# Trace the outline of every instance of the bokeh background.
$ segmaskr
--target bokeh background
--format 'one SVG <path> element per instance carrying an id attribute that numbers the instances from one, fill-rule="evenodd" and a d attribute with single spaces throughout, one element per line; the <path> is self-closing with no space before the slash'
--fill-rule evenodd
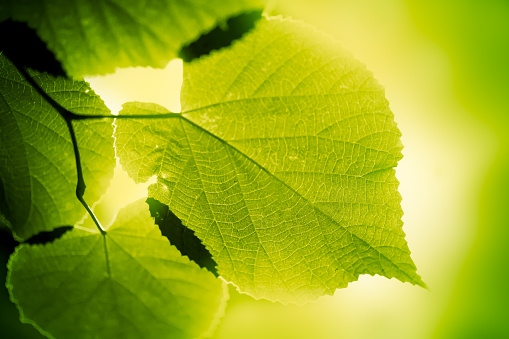
<path id="1" fill-rule="evenodd" d="M 368 0 L 279 0 L 269 2 L 269 14 L 281 14 L 310 23 L 333 36 L 367 66 L 386 88 L 386 94 L 403 135 L 404 155 L 397 168 L 404 209 L 404 229 L 415 264 L 430 290 L 379 277 L 364 276 L 347 288 L 303 306 L 285 306 L 239 294 L 232 286 L 225 316 L 213 339 L 340 338 L 418 338 L 509 338 L 509 0 L 464 1 Z M 115 75 L 87 79 L 114 112 L 124 102 L 134 100 L 156 102 L 174 111 L 179 111 L 179 90 L 182 74 L 182 62 L 175 59 L 163 70 L 131 69 L 118 71 Z M 114 209 L 145 194 L 146 185 L 136 186 L 117 168 L 114 181 L 98 211 L 104 220 L 112 217 Z M 1 332 L 14 334 L 5 338 L 38 338 L 27 325 L 15 325 L 17 315 L 6 306 L 1 306 L 3 316 Z"/>

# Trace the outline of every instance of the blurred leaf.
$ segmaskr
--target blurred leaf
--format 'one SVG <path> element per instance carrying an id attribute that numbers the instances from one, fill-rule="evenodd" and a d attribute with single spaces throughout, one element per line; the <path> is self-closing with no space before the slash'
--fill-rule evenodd
<path id="1" fill-rule="evenodd" d="M 507 249 L 509 211 L 507 207 L 509 203 L 509 178 L 509 140 L 507 131 L 509 124 L 509 81 L 509 2 L 505 0 L 471 1 L 426 1 L 405 0 L 418 27 L 429 39 L 446 53 L 451 68 L 456 94 L 468 114 L 476 115 L 480 129 L 489 126 L 491 131 L 497 132 L 497 157 L 483 179 L 483 189 L 474 200 L 479 202 L 479 216 L 476 222 L 475 237 L 459 273 L 446 308 L 433 337 L 446 339 L 489 338 L 509 338 L 508 312 L 509 292 L 507 285 L 509 278 L 509 272 L 506 268 L 509 257 Z M 473 183 L 467 182 L 464 187 L 472 187 Z M 494 150 L 485 149 L 488 154 Z M 479 140 L 479 145 L 485 141 Z"/>
<path id="2" fill-rule="evenodd" d="M 28 83 L 4 55 L 0 53 L 0 154 L 0 192 L 3 196 L 0 200 L 0 212 L 10 223 L 16 240 L 24 240 L 42 231 L 50 231 L 59 226 L 74 224 L 85 214 L 85 210 L 76 198 L 76 169 L 72 143 L 67 125 L 56 110 Z M 75 129 L 83 165 L 84 177 L 94 183 L 87 189 L 85 197 L 90 204 L 96 201 L 106 189 L 112 176 L 115 164 L 112 134 L 114 130 L 110 121 L 92 120 L 75 122 Z M 88 114 L 110 114 L 102 100 L 90 88 L 87 83 L 63 78 L 57 78 L 33 71 L 29 73 L 46 93 L 65 108 L 75 113 Z"/>
<path id="3" fill-rule="evenodd" d="M 480 203 L 479 223 L 475 240 L 464 263 L 454 287 L 451 298 L 437 329 L 434 334 L 434 338 L 453 339 L 498 338 L 509 338 L 509 326 L 507 308 L 509 301 L 509 291 L 506 284 L 509 279 L 509 272 L 506 268 L 509 257 L 507 250 L 507 240 L 509 236 L 509 229 L 506 224 L 509 219 L 509 209 L 507 208 L 509 201 L 509 140 L 506 140 L 501 146 L 500 152 L 486 177 L 485 183 L 479 199 Z"/>
<path id="4" fill-rule="evenodd" d="M 444 50 L 448 55 L 453 73 L 455 89 L 460 99 L 473 112 L 505 135 L 509 121 L 509 95 L 509 83 L 505 80 L 509 75 L 509 6 L 509 2 L 505 0 L 471 1 L 466 2 L 458 0 L 443 1 L 435 0 L 425 2 L 413 0 L 406 0 L 410 12 L 420 29 Z"/>
<path id="5" fill-rule="evenodd" d="M 29 26 L 35 29 L 41 38 L 55 54 L 69 75 L 75 77 L 113 72 L 116 67 L 141 66 L 164 67 L 169 60 L 175 57 L 182 46 L 196 39 L 200 34 L 209 30 L 222 20 L 244 11 L 259 9 L 263 6 L 263 0 L 190 0 L 140 1 L 132 0 L 126 1 L 28 0 L 23 2 L 11 0 L 0 5 L 0 12 L 9 13 L 13 20 L 27 22 Z"/>
<path id="6" fill-rule="evenodd" d="M 147 205 L 141 200 L 123 208 L 105 236 L 94 230 L 76 228 L 50 244 L 44 245 L 20 245 L 8 262 L 10 271 L 7 284 L 13 301 L 18 305 L 22 314 L 22 321 L 34 324 L 44 333 L 48 333 L 58 338 L 195 338 L 208 331 L 218 312 L 224 311 L 226 292 L 223 283 L 206 270 L 202 269 L 181 254 L 163 238 L 149 215 Z"/>
<path id="7" fill-rule="evenodd" d="M 120 115 L 167 115 L 159 119 L 118 119 L 116 134 L 117 154 L 124 169 L 139 183 L 156 174 L 158 182 L 149 188 L 149 195 L 170 207 L 173 213 L 201 239 L 217 263 L 219 274 L 256 298 L 301 303 L 342 288 L 362 274 L 377 274 L 424 286 L 411 259 L 402 228 L 400 200 L 394 168 L 401 157 L 400 134 L 381 87 L 366 68 L 330 38 L 305 25 L 288 20 L 262 19 L 254 30 L 232 46 L 185 66 L 182 93 L 182 114 L 172 114 L 156 104 L 127 103 Z"/>

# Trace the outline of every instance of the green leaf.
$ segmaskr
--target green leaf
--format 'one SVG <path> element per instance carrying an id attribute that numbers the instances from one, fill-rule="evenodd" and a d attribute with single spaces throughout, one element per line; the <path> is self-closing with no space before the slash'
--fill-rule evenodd
<path id="1" fill-rule="evenodd" d="M 66 123 L 56 110 L 28 83 L 4 55 L 0 54 L 0 192 L 4 194 L 0 201 L 0 211 L 11 224 L 11 228 L 17 240 L 24 240 L 42 231 L 50 231 L 56 227 L 66 225 L 72 225 L 82 218 L 86 211 L 76 198 L 76 189 L 77 175 L 72 143 Z M 93 204 L 104 192 L 112 176 L 115 164 L 111 121 L 102 120 L 74 121 L 75 131 L 80 151 L 85 181 L 89 183 L 85 196 L 88 203 Z M 58 78 L 32 71 L 30 74 L 46 93 L 65 108 L 75 113 L 108 115 L 109 111 L 102 101 L 90 88 L 87 83 L 63 78 Z"/>
<path id="2" fill-rule="evenodd" d="M 37 31 L 42 40 L 46 42 L 69 75 L 75 77 L 112 72 L 118 67 L 141 66 L 164 67 L 169 60 L 176 57 L 181 47 L 198 38 L 200 34 L 213 28 L 218 22 L 241 12 L 261 8 L 264 0 L 167 0 L 163 1 L 153 0 L 148 1 L 126 0 L 121 1 L 31 0 L 21 2 L 12 0 L 0 6 L 0 12 L 9 13 L 13 20 L 26 22 Z"/>
<path id="3" fill-rule="evenodd" d="M 277 19 L 262 19 L 256 29 L 229 49 L 218 52 L 185 66 L 182 93 L 183 114 L 172 114 L 153 104 L 128 103 L 120 114 L 158 114 L 167 119 L 119 120 L 116 132 L 117 153 L 123 166 L 136 181 L 144 181 L 156 174 L 158 182 L 149 188 L 149 195 L 167 205 L 203 242 L 217 263 L 219 274 L 256 298 L 301 303 L 342 288 L 362 274 L 379 275 L 424 286 L 412 261 L 402 228 L 401 198 L 394 168 L 402 157 L 400 135 L 382 88 L 365 67 L 330 38 L 301 23 Z"/>
<path id="4" fill-rule="evenodd" d="M 104 236 L 96 230 L 76 228 L 48 245 L 20 245 L 10 259 L 8 266 L 10 270 L 7 285 L 11 295 L 11 300 L 17 304 L 22 315 L 21 320 L 35 325 L 42 332 L 60 338 L 196 338 L 208 331 L 215 323 L 217 315 L 224 311 L 227 290 L 223 282 L 182 255 L 161 234 L 150 215 L 145 201 L 141 200 L 127 206 L 120 211 L 115 221 Z"/>

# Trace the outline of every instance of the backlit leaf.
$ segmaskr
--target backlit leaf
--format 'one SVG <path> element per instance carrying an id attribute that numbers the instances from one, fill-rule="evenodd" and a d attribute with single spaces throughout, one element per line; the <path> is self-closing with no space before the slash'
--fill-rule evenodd
<path id="1" fill-rule="evenodd" d="M 3 196 L 0 200 L 0 211 L 8 222 L 17 240 L 24 240 L 42 231 L 50 231 L 59 226 L 75 224 L 86 212 L 76 197 L 77 175 L 72 143 L 68 128 L 63 118 L 59 114 L 23 77 L 4 55 L 0 54 L 0 186 L 0 192 Z M 112 176 L 115 164 L 111 120 L 83 120 L 74 122 L 75 130 L 82 160 L 85 180 L 90 183 L 85 195 L 88 203 L 93 204 L 104 192 Z M 75 113 L 108 115 L 109 111 L 102 101 L 90 88 L 86 82 L 54 77 L 32 71 L 31 75 L 46 93 L 64 107 Z"/>
<path id="2" fill-rule="evenodd" d="M 41 332 L 50 334 L 56 338 L 150 338 L 165 339 L 196 338 L 208 332 L 224 310 L 227 292 L 223 282 L 185 257 L 163 237 L 151 218 L 145 201 L 141 200 L 127 206 L 120 211 L 115 221 L 104 237 L 97 230 L 77 227 L 52 243 L 45 245 L 20 245 L 10 259 L 8 266 L 10 270 L 7 283 L 12 299 L 18 306 L 22 315 L 21 320 L 35 325 Z"/>
<path id="3" fill-rule="evenodd" d="M 27 22 L 30 27 L 34 28 L 63 65 L 68 74 L 74 77 L 112 72 L 118 67 L 141 66 L 164 67 L 170 59 L 176 57 L 181 47 L 197 39 L 201 33 L 208 31 L 221 21 L 240 12 L 263 8 L 263 0 L 153 0 L 145 1 L 131 0 L 113 1 L 99 0 L 91 1 L 69 0 L 33 0 L 21 1 L 11 0 L 0 5 L 1 20 L 8 12 L 13 20 Z"/>
<path id="4" fill-rule="evenodd" d="M 402 228 L 401 198 L 394 168 L 402 157 L 400 135 L 382 88 L 363 64 L 356 60 L 332 39 L 303 24 L 287 20 L 262 19 L 256 29 L 230 48 L 210 55 L 185 66 L 182 93 L 182 114 L 173 114 L 154 104 L 128 103 L 120 114 L 144 114 L 161 115 L 161 119 L 119 120 L 116 132 L 118 155 L 123 166 L 135 180 L 142 182 L 156 174 L 158 182 L 149 188 L 149 195 L 167 205 L 203 242 L 217 264 L 220 276 L 257 298 L 300 303 L 342 288 L 362 274 L 379 275 L 424 286 L 412 261 Z"/>

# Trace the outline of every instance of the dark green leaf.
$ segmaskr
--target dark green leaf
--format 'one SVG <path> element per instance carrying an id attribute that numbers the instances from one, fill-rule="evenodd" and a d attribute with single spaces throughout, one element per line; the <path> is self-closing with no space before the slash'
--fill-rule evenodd
<path id="1" fill-rule="evenodd" d="M 178 55 L 186 62 L 189 62 L 209 53 L 214 50 L 229 46 L 233 41 L 242 37 L 246 33 L 251 30 L 260 19 L 263 11 L 252 11 L 254 12 L 243 13 L 237 16 L 228 19 L 226 22 L 219 25 L 209 32 L 203 35 L 197 40 L 182 48 Z"/>
<path id="2" fill-rule="evenodd" d="M 161 232 L 163 236 L 167 237 L 171 244 L 175 246 L 182 254 L 187 256 L 201 267 L 205 268 L 216 276 L 218 275 L 215 261 L 212 258 L 210 253 L 204 246 L 199 238 L 195 235 L 193 231 L 182 225 L 182 223 L 178 217 L 170 210 L 168 206 L 152 198 L 148 198 L 146 202 L 149 206 L 150 212 Z"/>
<path id="3" fill-rule="evenodd" d="M 0 53 L 0 179 L 2 198 L 0 198 L 0 212 L 10 223 L 14 236 L 19 240 L 25 240 L 42 231 L 50 231 L 59 226 L 72 225 L 82 218 L 86 211 L 76 198 L 77 174 L 72 142 L 68 128 L 63 118 L 23 77 L 4 55 Z M 115 164 L 111 120 L 75 121 L 74 126 L 82 160 L 85 180 L 90 183 L 85 195 L 89 204 L 93 204 L 105 191 L 113 174 Z M 48 95 L 65 108 L 75 113 L 108 115 L 109 111 L 102 101 L 90 88 L 86 82 L 54 77 L 33 71 L 30 75 Z"/>
<path id="4" fill-rule="evenodd" d="M 0 22 L 0 50 L 11 60 L 15 60 L 18 65 L 31 68 L 39 72 L 46 72 L 56 76 L 66 76 L 61 64 L 56 60 L 55 56 L 40 39 L 37 35 L 35 30 L 31 28 L 25 23 L 8 20 Z"/>
<path id="5" fill-rule="evenodd" d="M 175 58 L 181 47 L 195 40 L 203 33 L 214 27 L 217 23 L 241 12 L 263 8 L 263 0 L 156 0 L 142 1 L 132 0 L 114 1 L 96 0 L 92 1 L 64 0 L 29 0 L 23 1 L 11 0 L 0 3 L 1 19 L 5 16 L 17 21 L 23 21 L 36 30 L 41 39 L 46 42 L 69 75 L 75 77 L 113 72 L 117 67 L 140 66 L 164 67 L 170 59 Z"/>

